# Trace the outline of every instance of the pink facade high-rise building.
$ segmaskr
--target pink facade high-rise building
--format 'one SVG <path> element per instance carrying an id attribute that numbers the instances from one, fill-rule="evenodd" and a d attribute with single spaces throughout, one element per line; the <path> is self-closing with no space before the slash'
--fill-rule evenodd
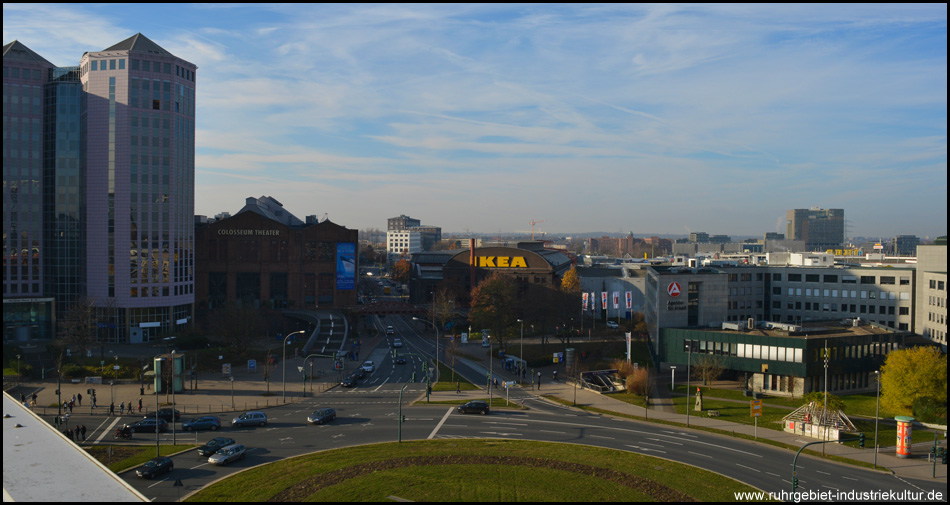
<path id="1" fill-rule="evenodd" d="M 72 68 L 78 94 L 77 176 L 59 177 L 47 168 L 57 163 L 49 148 L 58 129 L 48 124 L 55 115 L 47 112 L 46 119 L 30 131 L 40 133 L 40 144 L 47 146 L 43 156 L 43 207 L 53 208 L 49 200 L 61 193 L 73 192 L 81 203 L 82 275 L 81 296 L 93 300 L 98 310 L 97 337 L 100 342 L 143 342 L 174 333 L 192 322 L 194 299 L 194 202 L 196 65 L 175 56 L 140 33 L 101 51 L 83 53 L 78 67 Z M 57 212 L 37 213 L 44 229 L 39 235 L 51 237 Z M 47 268 L 37 277 L 50 276 L 58 261 L 44 261 L 50 247 L 38 251 L 38 263 Z M 6 94 L 9 67 L 28 67 L 8 57 L 4 46 L 4 89 Z M 45 289 L 39 295 L 57 298 L 55 283 L 41 282 Z M 4 278 L 4 302 L 17 293 L 9 293 L 6 274 Z M 4 248 L 5 263 L 11 262 L 10 247 Z M 41 109 L 55 107 L 55 103 L 39 101 Z M 7 209 L 6 193 L 4 214 L 28 209 Z M 65 307 L 57 306 L 56 314 L 63 314 Z M 4 237 L 10 235 L 5 218 Z M 4 110 L 5 130 L 8 118 L 6 106 Z M 49 64 L 51 77 L 57 70 Z M 41 79 L 35 86 L 45 87 Z"/>

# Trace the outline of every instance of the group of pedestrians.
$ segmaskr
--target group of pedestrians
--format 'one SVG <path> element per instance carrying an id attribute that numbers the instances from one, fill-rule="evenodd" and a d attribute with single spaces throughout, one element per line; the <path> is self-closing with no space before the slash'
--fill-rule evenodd
<path id="1" fill-rule="evenodd" d="M 75 431 L 71 428 L 67 428 L 64 433 L 71 441 L 80 442 L 80 441 L 85 442 L 86 440 L 86 428 L 84 424 L 76 427 Z"/>

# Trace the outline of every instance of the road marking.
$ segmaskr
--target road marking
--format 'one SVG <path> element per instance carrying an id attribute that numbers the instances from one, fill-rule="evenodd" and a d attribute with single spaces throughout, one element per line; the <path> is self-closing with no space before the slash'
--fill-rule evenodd
<path id="1" fill-rule="evenodd" d="M 113 427 L 119 422 L 120 418 L 116 418 L 109 424 L 108 428 L 104 429 L 102 433 L 93 443 L 96 444 L 100 443 L 103 438 L 108 434 L 113 432 Z"/>
<path id="2" fill-rule="evenodd" d="M 781 476 L 780 475 L 769 472 L 764 472 L 767 473 L 769 475 L 781 478 Z"/>
<path id="3" fill-rule="evenodd" d="M 708 458 L 712 458 L 712 456 L 705 454 L 695 452 L 691 451 L 688 451 L 688 453 Z"/>
<path id="4" fill-rule="evenodd" d="M 443 425 L 450 415 L 453 412 L 454 408 L 450 407 L 444 415 L 440 421 L 427 438 L 428 439 L 432 439 Z"/>
<path id="5" fill-rule="evenodd" d="M 845 476 L 842 475 L 841 477 L 844 479 L 852 480 L 854 481 L 858 481 L 858 479 Z"/>
<path id="6" fill-rule="evenodd" d="M 818 473 L 826 475 L 831 475 L 830 473 L 822 471 L 815 471 Z"/>
<path id="7" fill-rule="evenodd" d="M 192 470 L 208 465 L 209 463 L 206 462 L 201 464 L 190 468 Z"/>
<path id="8" fill-rule="evenodd" d="M 543 433 L 562 434 L 566 434 L 566 432 L 555 431 L 543 430 L 538 430 Z"/>
<path id="9" fill-rule="evenodd" d="M 736 464 L 736 466 L 739 466 L 746 469 L 757 472 L 757 473 L 761 473 L 761 471 L 757 469 L 746 466 L 740 464 Z"/>
<path id="10" fill-rule="evenodd" d="M 160 481 L 157 481 L 148 487 L 149 489 L 160 484 L 169 480 L 171 480 L 168 478 L 166 478 Z"/>
<path id="11" fill-rule="evenodd" d="M 653 446 L 660 447 L 664 447 L 663 445 L 650 443 L 646 442 L 640 442 L 641 444 Z"/>
<path id="12" fill-rule="evenodd" d="M 671 441 L 663 440 L 652 438 L 647 438 L 648 440 L 652 440 L 654 441 L 668 443 L 670 444 L 682 446 L 684 444 Z"/>
<path id="13" fill-rule="evenodd" d="M 479 433 L 495 435 L 504 437 L 507 436 L 511 436 L 515 435 L 519 436 L 523 436 L 524 435 L 519 433 L 495 432 L 481 432 Z"/>
<path id="14" fill-rule="evenodd" d="M 515 426 L 528 426 L 528 424 L 526 423 L 512 423 L 508 422 L 490 421 L 486 421 L 487 424 L 497 424 Z"/>

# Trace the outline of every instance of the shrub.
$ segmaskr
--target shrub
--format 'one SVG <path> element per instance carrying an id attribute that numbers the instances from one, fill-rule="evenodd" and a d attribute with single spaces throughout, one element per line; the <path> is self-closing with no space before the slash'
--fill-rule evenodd
<path id="1" fill-rule="evenodd" d="M 938 401 L 937 399 L 930 397 L 920 397 L 913 404 L 913 414 L 916 419 L 922 422 L 931 423 L 936 423 L 946 425 L 947 419 L 947 403 Z"/>

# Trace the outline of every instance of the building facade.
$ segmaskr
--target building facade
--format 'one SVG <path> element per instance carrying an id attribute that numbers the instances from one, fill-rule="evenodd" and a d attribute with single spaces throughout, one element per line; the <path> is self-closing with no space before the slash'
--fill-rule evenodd
<path id="1" fill-rule="evenodd" d="M 249 204 L 234 216 L 208 224 L 201 224 L 196 227 L 197 259 L 196 304 L 199 309 L 216 309 L 230 302 L 253 308 L 294 309 L 339 308 L 357 305 L 356 279 L 358 270 L 356 247 L 358 232 L 328 221 L 289 225 L 286 219 L 278 219 L 269 209 L 260 207 L 256 202 Z"/>
<path id="2" fill-rule="evenodd" d="M 917 266 L 915 331 L 932 342 L 941 346 L 945 353 L 947 348 L 947 247 L 945 238 L 932 245 L 922 245 L 917 247 Z"/>
<path id="3" fill-rule="evenodd" d="M 844 242 L 845 232 L 844 209 L 823 209 L 814 207 L 809 209 L 795 209 L 787 211 L 786 217 L 787 221 L 786 236 L 787 240 L 800 240 L 805 242 L 806 250 L 815 251 L 837 248 Z"/>
<path id="4" fill-rule="evenodd" d="M 16 41 L 4 47 L 4 87 L 5 99 L 4 116 L 4 140 L 18 143 L 15 149 L 5 150 L 4 239 L 4 301 L 27 293 L 31 298 L 49 297 L 56 300 L 55 312 L 63 318 L 72 303 L 85 296 L 97 306 L 98 342 L 144 342 L 192 323 L 194 290 L 194 149 L 196 65 L 176 57 L 139 33 L 102 51 L 84 52 L 77 67 L 56 68 Z M 24 277 L 23 250 L 29 254 Z M 19 264 L 15 279 L 11 271 L 12 263 Z"/>

